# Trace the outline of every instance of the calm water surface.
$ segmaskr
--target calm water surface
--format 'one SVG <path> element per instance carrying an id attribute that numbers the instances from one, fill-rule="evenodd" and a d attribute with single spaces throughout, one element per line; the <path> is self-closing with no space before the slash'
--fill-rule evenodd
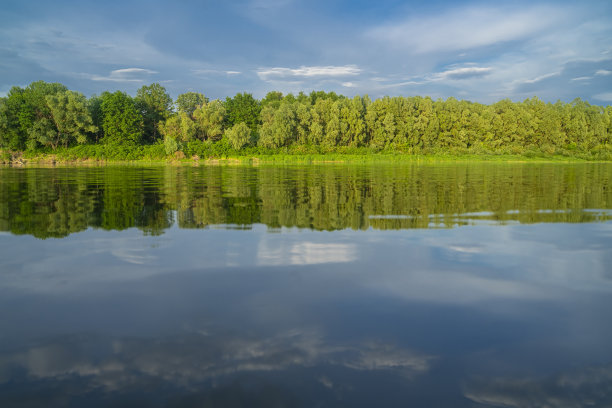
<path id="1" fill-rule="evenodd" d="M 612 164 L 448 164 L 436 165 L 201 167 L 0 168 L 0 407 L 158 406 L 163 407 L 337 407 L 574 407 L 612 407 Z"/>

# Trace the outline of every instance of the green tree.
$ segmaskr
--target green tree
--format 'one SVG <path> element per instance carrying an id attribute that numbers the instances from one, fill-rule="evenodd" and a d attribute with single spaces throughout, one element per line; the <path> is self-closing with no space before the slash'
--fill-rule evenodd
<path id="1" fill-rule="evenodd" d="M 8 102 L 8 98 L 0 98 L 0 148 L 5 148 L 14 149 L 20 146 L 13 146 L 12 136 L 16 136 L 14 129 L 12 128 L 10 108 Z"/>
<path id="2" fill-rule="evenodd" d="M 302 102 L 298 102 L 296 110 L 297 130 L 296 128 L 297 134 L 297 144 L 306 144 L 308 140 L 309 136 L 312 117 L 310 109 L 311 108 L 309 100 L 305 95 L 301 98 Z"/>
<path id="3" fill-rule="evenodd" d="M 261 100 L 261 107 L 270 106 L 275 109 L 279 108 L 280 105 L 283 98 L 283 96 L 282 92 L 276 91 L 272 91 L 267 93 L 265 97 Z"/>
<path id="4" fill-rule="evenodd" d="M 547 153 L 565 153 L 575 150 L 577 155 L 603 157 L 612 153 L 612 108 L 595 106 L 579 99 L 566 103 L 546 103 L 534 97 L 518 103 L 505 99 L 489 106 L 452 98 L 434 101 L 428 97 L 384 97 L 372 102 L 367 96 L 350 99 L 332 92 L 316 91 L 294 95 L 270 91 L 260 103 L 249 93 L 240 93 L 224 101 L 208 101 L 203 94 L 192 92 L 179 95 L 176 102 L 178 113 L 171 111 L 171 100 L 165 89 L 158 83 L 142 87 L 134 99 L 120 92 L 110 93 L 106 92 L 87 101 L 82 95 L 70 91 L 62 84 L 37 81 L 24 88 L 13 87 L 5 97 L 0 99 L 0 148 L 11 150 L 35 149 L 41 146 L 55 147 L 87 140 L 106 143 L 149 143 L 162 136 L 172 149 L 195 139 L 214 142 L 221 140 L 225 130 L 235 146 L 244 147 L 245 133 L 243 124 L 249 128 L 249 139 L 255 144 L 272 148 L 288 146 L 294 143 L 324 146 L 331 149 L 337 146 L 369 146 L 375 149 L 394 149 L 401 152 L 469 151 L 475 153 L 497 152 L 517 154 L 538 149 Z M 224 150 L 225 145 L 213 149 Z"/>
<path id="5" fill-rule="evenodd" d="M 92 95 L 87 102 L 88 111 L 92 119 L 92 124 L 96 127 L 96 131 L 92 134 L 92 139 L 94 143 L 98 143 L 104 136 L 103 127 L 102 96 Z"/>
<path id="6" fill-rule="evenodd" d="M 309 96 L 311 104 L 313 105 L 320 99 L 329 99 L 333 102 L 339 99 L 341 97 L 336 94 L 334 91 L 327 93 L 324 91 L 312 91 Z"/>
<path id="7" fill-rule="evenodd" d="M 222 102 L 218 100 L 214 100 L 204 104 L 195 110 L 193 114 L 195 120 L 197 132 L 197 137 L 202 140 L 219 141 L 223 135 L 226 110 Z"/>
<path id="8" fill-rule="evenodd" d="M 272 105 L 266 105 L 262 110 L 262 125 L 260 133 L 259 144 L 264 147 L 275 148 L 289 145 L 291 142 L 296 140 L 296 117 L 294 109 L 294 104 L 282 103 L 276 111 Z"/>
<path id="9" fill-rule="evenodd" d="M 141 87 L 138 91 L 135 99 L 136 105 L 142 115 L 144 124 L 144 141 L 155 142 L 159 137 L 159 131 L 158 127 L 160 122 L 164 121 L 171 114 L 172 99 L 164 87 L 158 83 L 154 83 L 150 85 Z"/>
<path id="10" fill-rule="evenodd" d="M 231 144 L 237 151 L 249 143 L 251 136 L 251 129 L 245 122 L 241 122 L 236 124 L 231 128 L 226 130 L 225 134 L 227 138 Z"/>
<path id="11" fill-rule="evenodd" d="M 102 101 L 101 105 L 103 116 L 103 123 L 104 137 L 101 141 L 106 144 L 136 144 L 141 143 L 143 136 L 144 121 L 141 114 L 138 110 L 134 101 L 130 96 L 120 91 L 113 93 L 106 93 L 102 95 Z"/>
<path id="12" fill-rule="evenodd" d="M 177 114 L 173 115 L 164 122 L 160 123 L 160 133 L 166 138 L 170 137 L 178 141 L 187 142 L 196 138 L 197 132 L 197 126 L 195 121 L 185 112 L 180 112 Z"/>
<path id="13" fill-rule="evenodd" d="M 39 141 L 52 138 L 56 130 L 52 120 L 52 115 L 47 103 L 46 97 L 68 90 L 64 85 L 57 83 L 47 83 L 43 81 L 38 81 L 30 84 L 24 89 L 15 86 L 9 91 L 2 110 L 2 114 L 6 130 L 0 137 L 0 143 L 5 147 L 16 150 L 34 149 L 40 145 Z"/>
<path id="14" fill-rule="evenodd" d="M 601 143 L 608 146 L 608 147 L 612 147 L 612 105 L 611 107 L 610 105 L 606 107 L 605 112 L 606 117 L 605 122 L 606 124 L 607 122 L 606 134 L 605 138 L 601 141 Z"/>
<path id="15" fill-rule="evenodd" d="M 366 120 L 369 136 L 369 146 L 377 150 L 384 149 L 391 139 L 394 129 L 394 115 L 389 110 L 389 102 L 388 98 L 386 98 L 376 100 L 367 107 Z M 388 133 L 391 129 L 392 133 Z"/>
<path id="16" fill-rule="evenodd" d="M 71 142 L 75 141 L 82 144 L 86 142 L 88 133 L 94 133 L 97 129 L 94 125 L 90 114 L 87 108 L 87 100 L 82 94 L 71 91 L 66 91 L 53 95 L 46 96 L 47 103 L 52 114 L 52 120 L 57 130 L 51 139 L 39 140 L 42 144 L 51 146 L 54 150 L 59 144 L 63 144 L 66 148 Z"/>
<path id="17" fill-rule="evenodd" d="M 227 97 L 225 102 L 226 114 L 226 126 L 231 127 L 242 122 L 246 124 L 250 129 L 252 133 L 256 133 L 259 125 L 259 119 L 261 108 L 260 103 L 254 99 L 252 95 L 247 93 L 238 93 L 232 98 Z"/>
<path id="18" fill-rule="evenodd" d="M 364 120 L 366 108 L 365 109 L 364 99 L 356 95 L 352 100 L 343 100 L 342 107 L 340 113 L 341 117 L 340 120 L 343 125 L 342 138 L 342 144 L 350 146 L 359 146 L 363 144 L 365 139 L 366 127 L 365 120 Z"/>
<path id="19" fill-rule="evenodd" d="M 331 98 L 318 98 L 311 109 L 311 121 L 309 139 L 309 143 L 314 145 L 325 144 L 329 146 L 332 139 L 335 140 L 336 134 L 329 137 L 327 137 L 328 132 L 333 132 L 337 129 L 337 124 L 333 124 L 328 127 L 328 123 L 332 120 L 332 106 L 334 102 Z"/>
<path id="20" fill-rule="evenodd" d="M 195 109 L 209 102 L 207 97 L 206 99 L 205 94 L 193 92 L 187 92 L 179 95 L 176 100 L 175 104 L 179 113 L 183 112 L 191 116 L 192 116 Z"/>
<path id="21" fill-rule="evenodd" d="M 439 123 L 434 110 L 434 104 L 431 98 L 427 97 L 423 98 L 419 97 L 415 99 L 416 115 L 412 131 L 416 133 L 412 140 L 417 140 L 417 144 L 421 146 L 425 149 L 436 146 L 439 133 Z"/>

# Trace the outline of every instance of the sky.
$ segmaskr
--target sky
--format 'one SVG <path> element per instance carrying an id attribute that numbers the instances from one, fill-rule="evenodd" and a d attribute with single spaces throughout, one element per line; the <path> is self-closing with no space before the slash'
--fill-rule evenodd
<path id="1" fill-rule="evenodd" d="M 12 86 L 25 86 L 34 81 L 59 82 L 88 96 L 106 91 L 122 90 L 134 96 L 139 87 L 156 82 L 162 84 L 174 98 L 185 91 L 203 92 L 208 98 L 222 98 L 246 91 L 261 99 L 269 91 L 293 92 L 318 90 L 333 91 L 344 95 L 397 96 L 430 96 L 435 99 L 452 97 L 489 104 L 507 98 L 518 101 L 535 96 L 546 101 L 570 101 L 578 97 L 597 105 L 612 105 L 612 1 L 540 1 L 484 2 L 480 1 L 308 0 L 167 1 L 74 1 L 0 0 L 0 96 L 5 96 Z"/>

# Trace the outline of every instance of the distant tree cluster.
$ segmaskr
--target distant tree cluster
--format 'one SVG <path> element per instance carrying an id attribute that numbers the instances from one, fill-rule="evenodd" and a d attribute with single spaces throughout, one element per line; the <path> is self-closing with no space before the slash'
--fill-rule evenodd
<path id="1" fill-rule="evenodd" d="M 506 99 L 490 105 L 461 101 L 454 98 L 435 101 L 428 97 L 384 97 L 373 101 L 367 96 L 348 97 L 322 91 L 296 95 L 270 91 L 262 100 L 255 99 L 251 94 L 243 93 L 221 100 L 210 100 L 200 93 L 190 92 L 179 95 L 174 102 L 163 86 L 156 83 L 140 88 L 135 98 L 119 91 L 86 98 L 60 84 L 37 81 L 24 88 L 13 87 L 6 97 L 0 98 L 0 148 L 15 151 L 65 147 L 84 143 L 129 146 L 163 143 L 167 155 L 182 150 L 187 143 L 198 141 L 209 143 L 224 141 L 237 150 L 250 146 L 271 149 L 299 145 L 332 148 L 342 146 L 417 153 L 448 151 L 483 153 L 492 152 L 520 153 L 530 149 L 550 153 L 565 151 L 612 151 L 612 107 L 595 106 L 579 99 L 566 103 L 545 103 L 536 97 L 517 103 Z"/>

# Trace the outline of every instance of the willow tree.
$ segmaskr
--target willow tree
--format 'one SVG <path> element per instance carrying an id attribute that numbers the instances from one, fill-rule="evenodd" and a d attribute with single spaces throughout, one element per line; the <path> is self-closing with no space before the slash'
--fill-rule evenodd
<path id="1" fill-rule="evenodd" d="M 65 148 L 71 143 L 75 141 L 81 144 L 87 142 L 87 135 L 96 132 L 97 128 L 93 125 L 93 121 L 87 106 L 87 100 L 82 94 L 72 91 L 65 91 L 54 95 L 50 95 L 46 97 L 47 104 L 51 112 L 53 122 L 55 126 L 55 133 L 49 133 L 49 137 L 39 141 L 43 144 L 50 146 L 54 149 L 61 143 Z"/>
<path id="2" fill-rule="evenodd" d="M 376 100 L 368 106 L 365 118 L 369 135 L 369 146 L 377 150 L 384 149 L 388 144 L 392 143 L 395 135 L 395 115 L 391 111 L 389 102 L 389 98 L 385 98 Z"/>
<path id="3" fill-rule="evenodd" d="M 241 122 L 236 124 L 231 128 L 226 130 L 225 134 L 228 140 L 234 149 L 239 150 L 250 142 L 251 136 L 251 129 L 245 122 Z"/>
<path id="4" fill-rule="evenodd" d="M 272 105 L 266 105 L 262 110 L 262 125 L 259 138 L 259 144 L 264 147 L 273 148 L 287 146 L 296 140 L 296 127 L 297 123 L 294 108 L 294 104 L 286 103 L 280 103 L 279 109 L 274 109 Z"/>
<path id="5" fill-rule="evenodd" d="M 160 133 L 165 137 L 171 137 L 182 142 L 187 142 L 196 138 L 197 132 L 197 126 L 195 121 L 185 112 L 180 112 L 177 114 L 173 115 L 164 122 L 160 124 Z"/>
<path id="6" fill-rule="evenodd" d="M 303 145 L 307 143 L 311 131 L 310 130 L 312 118 L 311 107 L 308 99 L 302 92 L 296 106 L 296 142 Z"/>
<path id="7" fill-rule="evenodd" d="M 197 132 L 196 134 L 201 140 L 216 141 L 220 140 L 224 132 L 224 125 L 226 110 L 222 102 L 218 100 L 213 100 L 195 109 L 193 115 L 196 125 Z"/>
<path id="8" fill-rule="evenodd" d="M 365 111 L 366 113 L 366 99 L 356 96 L 351 100 L 343 100 L 342 107 L 340 113 L 340 120 L 344 125 L 342 144 L 350 146 L 360 146 L 365 142 L 366 134 Z"/>

